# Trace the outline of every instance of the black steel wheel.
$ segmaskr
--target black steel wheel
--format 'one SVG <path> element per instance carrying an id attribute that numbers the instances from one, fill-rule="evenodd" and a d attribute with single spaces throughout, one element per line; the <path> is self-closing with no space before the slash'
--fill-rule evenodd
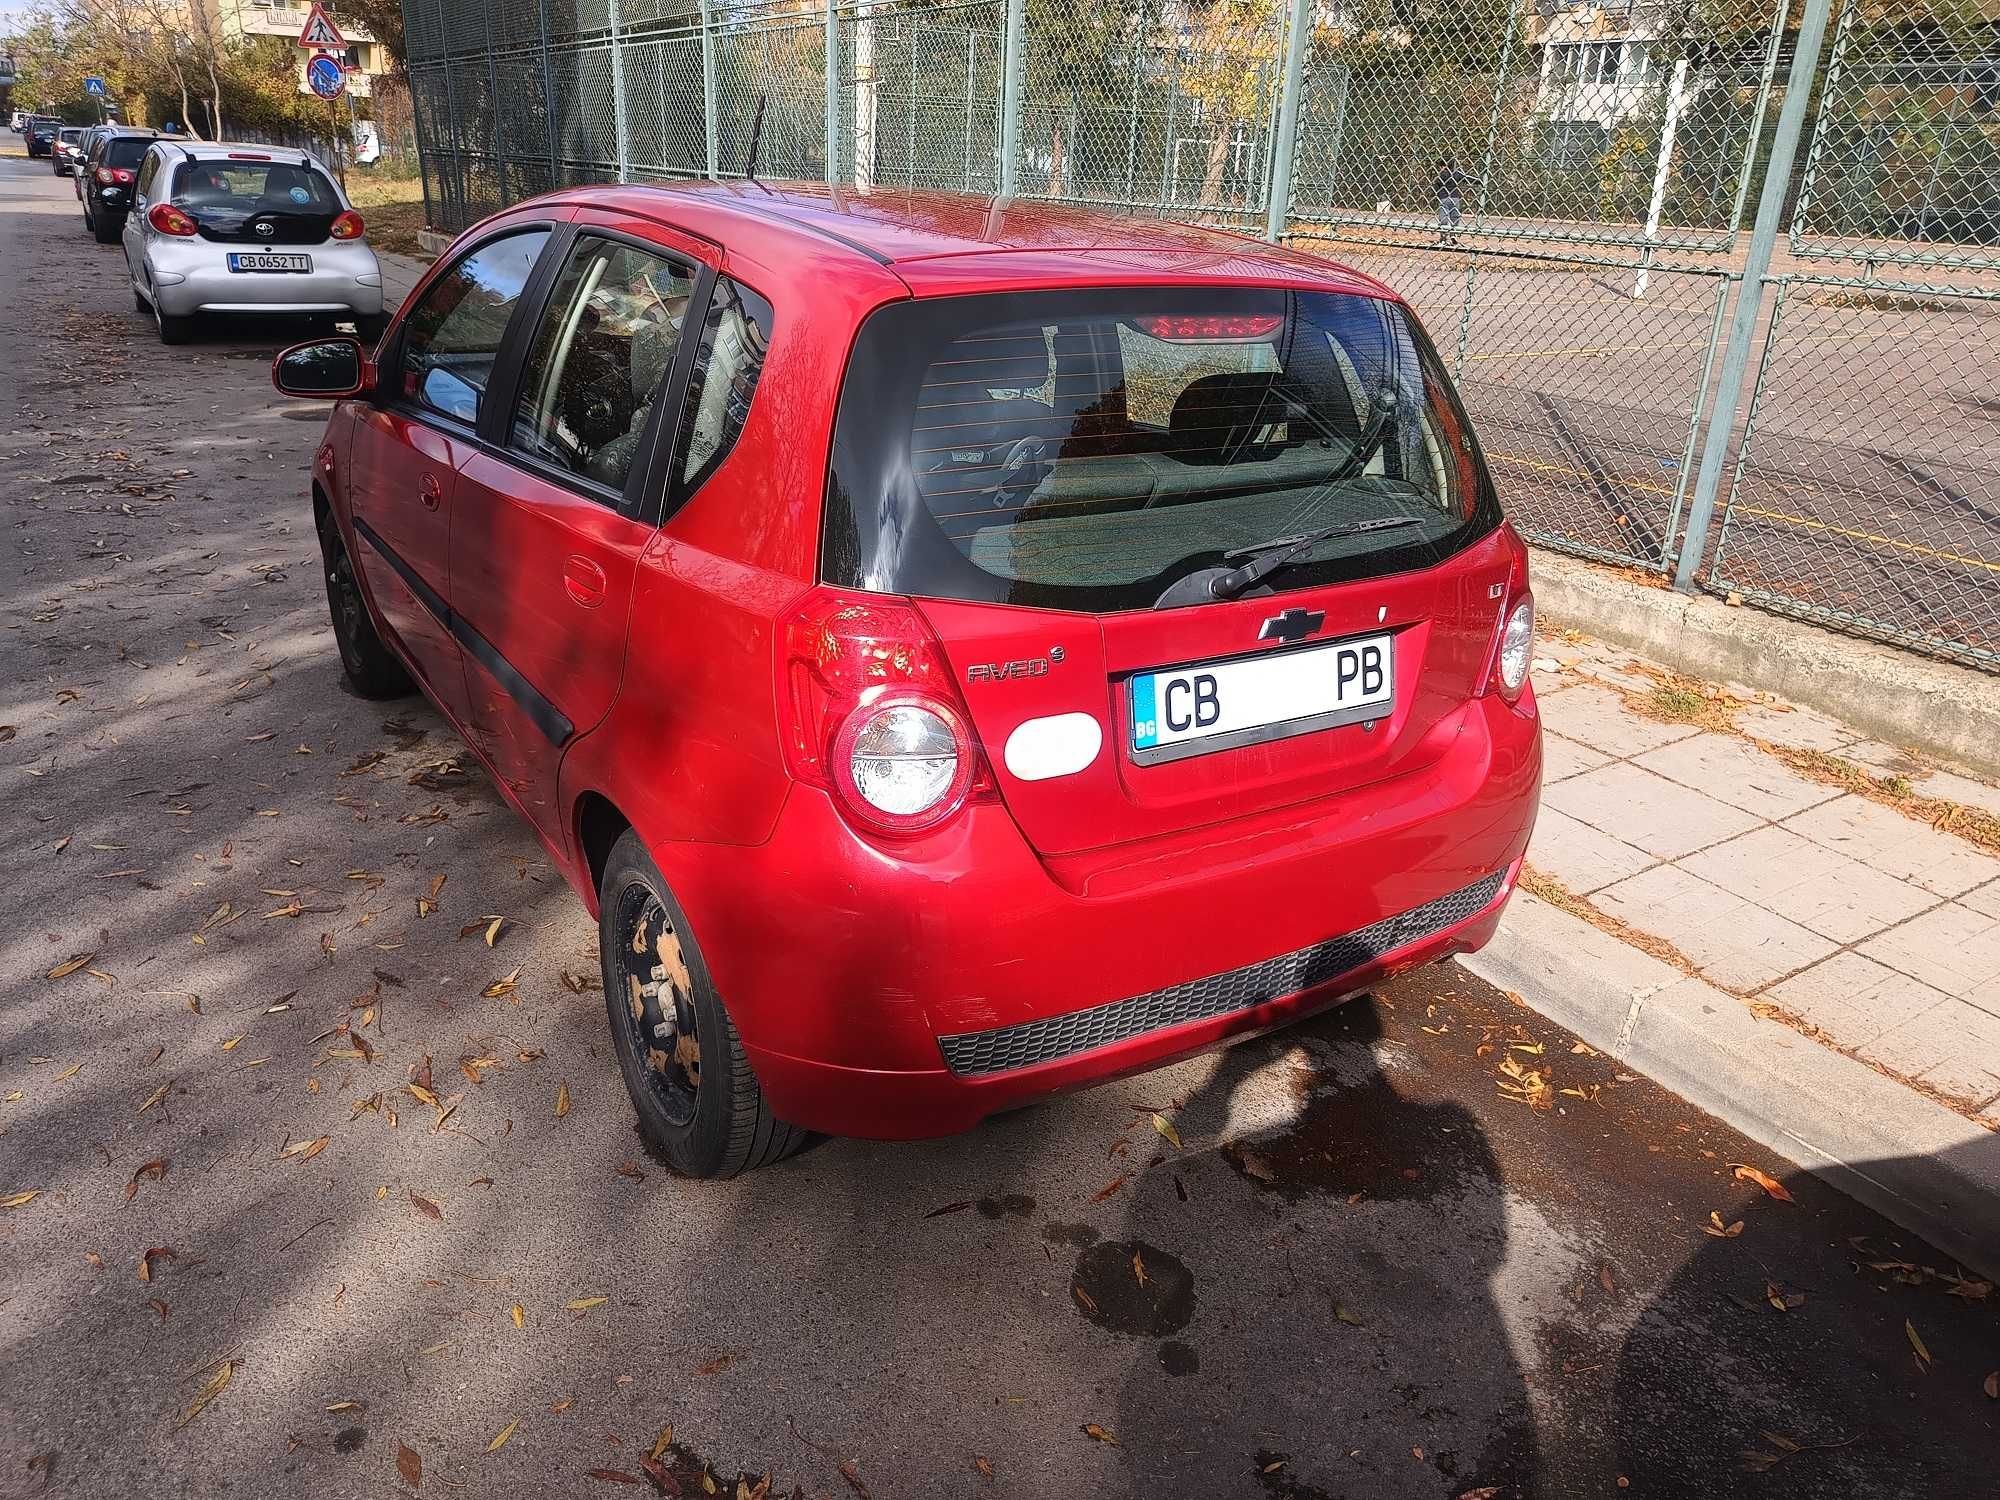
<path id="1" fill-rule="evenodd" d="M 682 912 L 637 834 L 628 829 L 613 847 L 600 884 L 600 952 L 608 1020 L 621 1071 L 644 1137 L 679 1173 L 696 1178 L 726 1178 L 781 1159 L 802 1144 L 806 1133 L 774 1117 L 766 1103 L 731 1018 L 718 995 Z"/>
<path id="2" fill-rule="evenodd" d="M 330 511 L 321 515 L 319 529 L 331 624 L 347 680 L 357 695 L 369 699 L 389 699 L 409 694 L 414 686 L 407 672 L 379 636 L 353 573 L 353 566 Z"/>

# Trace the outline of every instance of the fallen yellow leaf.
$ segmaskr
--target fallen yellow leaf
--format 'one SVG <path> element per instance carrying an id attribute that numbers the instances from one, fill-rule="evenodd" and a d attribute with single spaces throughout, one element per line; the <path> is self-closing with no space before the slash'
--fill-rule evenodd
<path id="1" fill-rule="evenodd" d="M 568 1310 L 575 1311 L 585 1311 L 604 1304 L 609 1300 L 604 1295 L 587 1298 L 572 1300 L 566 1304 Z"/>
<path id="2" fill-rule="evenodd" d="M 73 1077 L 80 1072 L 83 1064 L 78 1062 L 56 1075 L 53 1081 L 63 1081 Z"/>
<path id="3" fill-rule="evenodd" d="M 1119 1441 L 1112 1433 L 1095 1423 L 1086 1423 L 1082 1429 L 1085 1435 L 1097 1441 L 1113 1446 L 1119 1446 Z"/>
<path id="4" fill-rule="evenodd" d="M 176 1428 L 185 1426 L 201 1413 L 208 1403 L 231 1383 L 235 1361 L 225 1361 L 197 1395 L 190 1407 L 175 1423 Z"/>
<path id="5" fill-rule="evenodd" d="M 88 965 L 96 956 L 94 951 L 75 955 L 48 971 L 46 977 L 50 979 L 60 979 L 74 973 Z"/>
<path id="6" fill-rule="evenodd" d="M 554 1112 L 556 1118 L 564 1118 L 570 1110 L 570 1096 L 567 1088 L 566 1079 L 560 1083 L 555 1105 Z"/>
<path id="7" fill-rule="evenodd" d="M 1907 1336 L 1922 1366 L 1927 1370 L 1933 1361 L 1931 1355 L 1911 1321 L 1906 1319 L 1905 1327 Z"/>
<path id="8" fill-rule="evenodd" d="M 494 1437 L 485 1450 L 489 1454 L 497 1451 L 505 1445 L 518 1427 L 519 1418 L 510 1422 Z"/>
<path id="9" fill-rule="evenodd" d="M 28 1190 L 13 1194 L 0 1200 L 0 1208 L 10 1209 L 24 1206 L 40 1195 L 41 1190 Z"/>
<path id="10" fill-rule="evenodd" d="M 227 1040 L 221 1044 L 220 1050 L 227 1052 L 234 1050 L 245 1038 L 242 1034 Z"/>
<path id="11" fill-rule="evenodd" d="M 511 1306 L 510 1313 L 512 1320 L 517 1329 L 524 1327 L 524 1309 L 519 1303 Z"/>
<path id="12" fill-rule="evenodd" d="M 656 1439 L 649 1456 L 656 1463 L 673 1441 L 673 1428 L 670 1423 L 661 1432 Z"/>
<path id="13" fill-rule="evenodd" d="M 1182 1141 L 1173 1123 L 1164 1115 L 1155 1111 L 1151 1116 L 1151 1122 L 1155 1130 L 1178 1150 L 1182 1148 Z"/>
<path id="14" fill-rule="evenodd" d="M 171 1086 L 172 1079 L 157 1087 L 138 1109 L 137 1113 L 142 1114 L 160 1102 Z"/>

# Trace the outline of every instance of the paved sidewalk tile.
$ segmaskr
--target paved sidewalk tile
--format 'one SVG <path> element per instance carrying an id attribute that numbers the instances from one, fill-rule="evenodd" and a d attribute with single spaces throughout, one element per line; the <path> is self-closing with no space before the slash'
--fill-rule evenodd
<path id="1" fill-rule="evenodd" d="M 1532 867 L 1559 880 L 1566 889 L 1578 895 L 1587 895 L 1655 864 L 1654 857 L 1552 807 L 1544 806 L 1540 811 L 1527 858 Z"/>
<path id="2" fill-rule="evenodd" d="M 1862 1048 L 1887 1032 L 1946 1001 L 1950 997 L 1856 952 L 1839 952 L 1765 991 L 1766 997 L 1798 1017 L 1823 1029 L 1838 1045 Z"/>
<path id="3" fill-rule="evenodd" d="M 1801 776 L 1772 756 L 1734 735 L 1702 733 L 1632 758 L 1636 763 L 1725 803 L 1776 821 L 1841 795 L 1837 790 Z"/>
<path id="4" fill-rule="evenodd" d="M 1967 893 L 1960 899 L 1962 904 L 1986 915 L 2000 918 L 2000 879 L 1992 883 Z"/>
<path id="5" fill-rule="evenodd" d="M 1633 765 L 1609 764 L 1544 789 L 1544 803 L 1659 858 L 1673 859 L 1732 837 L 1758 825 L 1758 817 Z"/>
<path id="6" fill-rule="evenodd" d="M 1958 1000 L 1946 999 L 1861 1048 L 1861 1054 L 1887 1067 L 1928 1084 L 1976 1109 L 2000 1099 L 2000 1018 Z"/>
<path id="7" fill-rule="evenodd" d="M 1594 684 L 1582 684 L 1543 701 L 1544 726 L 1555 733 L 1614 757 L 1629 757 L 1688 737 L 1696 732 L 1691 726 L 1666 724 L 1633 713 L 1618 694 Z"/>
<path id="8" fill-rule="evenodd" d="M 1765 826 L 1685 858 L 1682 867 L 1740 897 L 1764 905 L 1789 920 L 1838 943 L 1852 943 L 1892 927 L 1937 904 L 1936 895 L 1862 865 L 1782 827 Z"/>
<path id="9" fill-rule="evenodd" d="M 1598 907 L 1642 931 L 1666 937 L 1716 984 L 1744 991 L 1758 990 L 1783 976 L 1813 964 L 1835 951 L 1835 944 L 1759 906 L 1735 896 L 1674 865 L 1662 865 L 1605 889 L 1593 899 Z"/>
<path id="10" fill-rule="evenodd" d="M 1543 783 L 1547 786 L 1607 763 L 1611 758 L 1598 750 L 1545 730 L 1543 741 L 1544 768 Z"/>
<path id="11" fill-rule="evenodd" d="M 1918 885 L 1941 896 L 1954 897 L 2000 876 L 2000 862 L 1951 834 L 1942 833 L 1895 810 L 1850 794 L 1785 819 L 1784 826 L 1867 866 Z"/>
<path id="12" fill-rule="evenodd" d="M 1857 738 L 1856 734 L 1838 721 L 1810 709 L 1794 708 L 1789 711 L 1768 705 L 1752 704 L 1738 711 L 1736 718 L 1739 727 L 1750 736 L 1790 748 L 1828 752 L 1838 751 Z"/>
<path id="13" fill-rule="evenodd" d="M 1957 902 L 1941 905 L 1861 945 L 1863 953 L 2000 1018 L 2000 918 Z"/>

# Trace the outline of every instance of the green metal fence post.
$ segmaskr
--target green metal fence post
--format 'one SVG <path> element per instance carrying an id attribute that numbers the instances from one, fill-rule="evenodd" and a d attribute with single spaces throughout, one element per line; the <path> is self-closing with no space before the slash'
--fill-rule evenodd
<path id="1" fill-rule="evenodd" d="M 562 186 L 559 176 L 558 109 L 550 51 L 550 31 L 549 0 L 540 0 L 537 10 L 537 21 L 540 61 L 546 110 L 546 139 L 549 167 L 547 191 Z"/>
<path id="2" fill-rule="evenodd" d="M 701 0 L 701 34 L 704 117 L 707 175 L 710 180 L 719 179 L 719 139 L 716 92 L 715 30 L 712 12 L 712 0 Z"/>
<path id="3" fill-rule="evenodd" d="M 1007 0 L 1002 57 L 999 184 L 999 196 L 1013 196 L 1017 186 L 1025 15 L 1025 0 Z"/>
<path id="4" fill-rule="evenodd" d="M 618 182 L 628 182 L 630 159 L 624 45 L 620 0 L 609 0 L 609 19 L 614 123 L 617 175 Z"/>
<path id="5" fill-rule="evenodd" d="M 1792 65 L 1759 200 L 1759 206 L 1732 317 L 1729 336 L 1673 584 L 1678 591 L 1691 591 L 1704 553 L 1764 297 L 1764 284 L 1784 210 L 1794 160 L 1805 122 L 1833 0 L 1807 0 L 1794 45 Z"/>
<path id="6" fill-rule="evenodd" d="M 825 0 L 825 180 L 830 184 L 838 184 L 842 179 L 839 162 L 840 122 L 840 77 L 838 11 L 836 0 Z"/>
<path id="7" fill-rule="evenodd" d="M 1310 0 L 1291 0 L 1287 31 L 1285 64 L 1275 133 L 1269 166 L 1266 212 L 1265 239 L 1280 242 L 1289 216 L 1306 48 L 1316 7 Z"/>

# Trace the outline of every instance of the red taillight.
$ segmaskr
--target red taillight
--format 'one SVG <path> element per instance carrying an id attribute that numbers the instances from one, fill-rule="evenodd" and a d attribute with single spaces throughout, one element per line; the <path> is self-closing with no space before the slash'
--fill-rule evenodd
<path id="1" fill-rule="evenodd" d="M 820 589 L 805 598 L 783 629 L 780 695 L 782 743 L 788 768 L 799 780 L 828 789 L 848 820 L 877 833 L 915 835 L 947 822 L 973 796 L 989 794 L 995 785 L 941 647 L 917 609 L 902 599 Z"/>
<path id="2" fill-rule="evenodd" d="M 181 237 L 194 237 L 199 231 L 195 221 L 172 204 L 161 203 L 150 209 L 147 216 L 149 224 L 160 233 Z"/>
<path id="3" fill-rule="evenodd" d="M 1525 689 L 1532 663 L 1534 611 L 1528 578 L 1526 549 L 1509 524 L 1504 530 L 1512 555 L 1481 692 L 1492 692 L 1510 705 L 1518 701 Z"/>
<path id="4" fill-rule="evenodd" d="M 1156 339 L 1185 341 L 1204 340 L 1254 340 L 1267 338 L 1282 326 L 1283 318 L 1277 315 L 1254 315 L 1234 316 L 1202 315 L 1198 316 L 1165 316 L 1143 317 L 1135 320 L 1135 326 Z"/>
<path id="5" fill-rule="evenodd" d="M 364 231 L 364 221 L 358 213 L 350 209 L 341 213 L 333 220 L 329 230 L 330 237 L 337 240 L 350 240 L 360 238 Z"/>
<path id="6" fill-rule="evenodd" d="M 134 173 L 129 170 L 101 166 L 95 170 L 95 178 L 99 183 L 107 186 L 129 184 L 134 180 Z"/>

